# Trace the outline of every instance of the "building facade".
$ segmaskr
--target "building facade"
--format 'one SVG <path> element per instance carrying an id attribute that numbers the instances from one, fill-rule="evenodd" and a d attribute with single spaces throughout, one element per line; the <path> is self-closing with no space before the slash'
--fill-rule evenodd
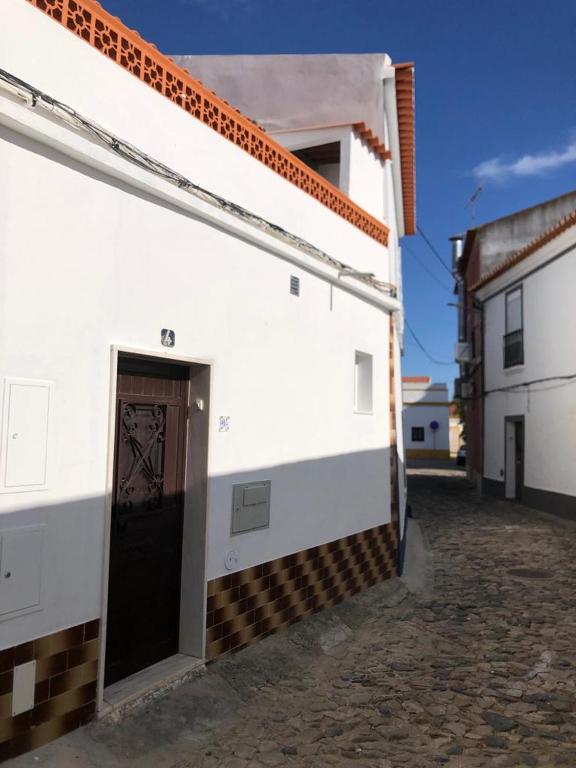
<path id="1" fill-rule="evenodd" d="M 466 432 L 471 475 L 485 492 L 503 498 L 513 499 L 542 510 L 572 517 L 576 514 L 576 487 L 571 470 L 576 454 L 572 423 L 576 409 L 576 358 L 573 347 L 574 321 L 569 295 L 576 275 L 576 193 L 572 193 L 467 233 L 463 254 L 458 261 L 461 288 L 465 297 L 464 336 L 457 349 L 461 366 L 461 378 L 457 387 L 466 407 Z"/>
<path id="2" fill-rule="evenodd" d="M 185 657 L 200 664 L 248 644 L 394 574 L 404 507 L 400 356 L 402 334 L 399 238 L 413 229 L 413 67 L 387 67 L 376 111 L 386 132 L 377 139 L 364 135 L 348 165 L 350 184 L 345 191 L 187 73 L 92 0 L 4 0 L 1 11 L 0 144 L 2 219 L 0 226 L 0 374 L 2 389 L 0 440 L 0 524 L 2 588 L 0 592 L 0 756 L 4 758 L 34 748 L 79 725 L 114 702 L 114 684 L 167 659 Z M 373 200 L 361 183 L 367 163 L 372 169 Z"/>
<path id="3" fill-rule="evenodd" d="M 455 457 L 463 444 L 463 425 L 457 402 L 451 402 L 449 410 L 449 440 L 450 456 Z"/>
<path id="4" fill-rule="evenodd" d="M 450 434 L 448 389 L 446 383 L 433 383 L 429 376 L 410 376 L 402 379 L 403 418 L 405 451 L 407 459 L 450 459 Z"/>

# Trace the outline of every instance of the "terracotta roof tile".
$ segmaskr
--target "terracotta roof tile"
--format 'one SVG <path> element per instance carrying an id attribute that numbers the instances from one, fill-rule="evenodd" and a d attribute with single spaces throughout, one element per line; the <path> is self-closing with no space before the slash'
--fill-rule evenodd
<path id="1" fill-rule="evenodd" d="M 26 0 L 31 4 L 79 37 L 130 73 L 281 176 L 310 195 L 373 239 L 385 246 L 388 242 L 389 228 L 380 220 L 370 214 L 272 138 L 253 121 L 221 99 L 154 46 L 109 13 L 95 0 Z"/>
<path id="2" fill-rule="evenodd" d="M 415 186 L 415 101 L 414 78 L 414 63 L 402 63 L 395 65 L 396 96 L 397 104 L 402 186 L 405 227 L 405 234 L 412 235 L 416 233 Z"/>
<path id="3" fill-rule="evenodd" d="M 470 290 L 474 291 L 479 289 L 519 263 L 571 227 L 576 225 L 576 210 L 564 217 L 558 222 L 515 253 L 510 256 L 503 262 L 495 267 L 491 270 L 479 280 L 471 286 Z"/>

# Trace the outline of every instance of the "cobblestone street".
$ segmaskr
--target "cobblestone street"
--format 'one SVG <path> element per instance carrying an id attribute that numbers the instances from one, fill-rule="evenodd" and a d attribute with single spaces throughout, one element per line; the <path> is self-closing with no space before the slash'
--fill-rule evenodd
<path id="1" fill-rule="evenodd" d="M 576 592 L 576 526 L 509 503 L 481 500 L 469 489 L 461 473 L 436 470 L 419 470 L 409 476 L 413 513 L 433 553 L 434 589 L 410 595 L 402 583 L 375 589 L 376 598 L 360 597 L 292 630 L 211 666 L 204 677 L 178 689 L 117 725 L 94 724 L 47 748 L 14 761 L 14 765 L 111 767 L 129 765 L 163 768 L 251 768 L 274 766 L 381 768 L 427 768 L 431 766 L 576 766 Z M 318 643 L 312 633 L 324 621 L 325 633 Z"/>

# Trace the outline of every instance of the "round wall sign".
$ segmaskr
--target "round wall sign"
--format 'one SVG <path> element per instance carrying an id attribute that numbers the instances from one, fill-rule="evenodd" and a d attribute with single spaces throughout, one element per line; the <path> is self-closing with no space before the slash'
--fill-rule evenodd
<path id="1" fill-rule="evenodd" d="M 434 420 L 430 422 L 430 428 L 434 431 L 438 430 L 440 425 L 439 424 L 436 420 Z"/>

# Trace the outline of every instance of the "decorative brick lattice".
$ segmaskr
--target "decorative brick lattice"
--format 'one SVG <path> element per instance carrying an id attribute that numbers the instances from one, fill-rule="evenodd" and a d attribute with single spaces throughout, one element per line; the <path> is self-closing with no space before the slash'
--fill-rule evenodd
<path id="1" fill-rule="evenodd" d="M 206 658 L 212 660 L 225 653 L 238 650 L 310 615 L 340 602 L 347 597 L 396 575 L 397 525 L 393 522 L 289 555 L 208 582 Z"/>
<path id="2" fill-rule="evenodd" d="M 117 18 L 108 13 L 94 0 L 26 0 L 32 4 L 154 89 L 283 177 L 306 192 L 379 243 L 387 245 L 389 231 L 386 225 L 369 214 L 266 134 L 261 128 L 206 88 L 135 32 L 129 29 Z"/>

